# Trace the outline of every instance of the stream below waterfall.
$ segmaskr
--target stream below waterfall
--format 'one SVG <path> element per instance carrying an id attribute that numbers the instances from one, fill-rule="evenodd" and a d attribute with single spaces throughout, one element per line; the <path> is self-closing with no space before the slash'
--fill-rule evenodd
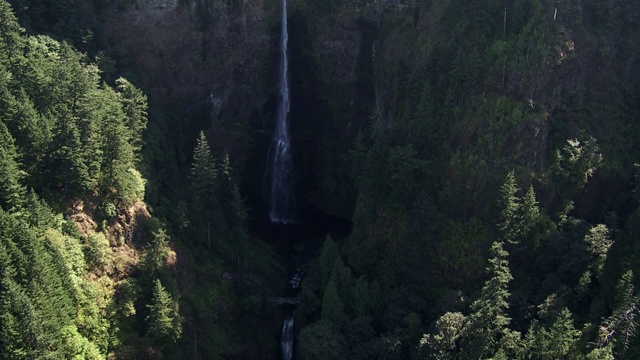
<path id="1" fill-rule="evenodd" d="M 337 240 L 346 238 L 350 234 L 352 225 L 350 221 L 327 214 L 310 203 L 300 202 L 296 214 L 297 222 L 283 223 L 272 223 L 267 215 L 253 217 L 252 228 L 259 233 L 258 235 L 273 247 L 277 256 L 287 270 L 287 277 L 283 281 L 283 293 L 272 295 L 284 298 L 297 298 L 304 285 L 304 271 L 319 252 L 327 235 Z M 286 360 L 295 359 L 295 340 L 296 322 L 293 315 L 296 305 L 290 304 L 284 304 L 279 306 L 282 311 L 282 321 L 278 339 L 280 346 L 280 358 Z"/>

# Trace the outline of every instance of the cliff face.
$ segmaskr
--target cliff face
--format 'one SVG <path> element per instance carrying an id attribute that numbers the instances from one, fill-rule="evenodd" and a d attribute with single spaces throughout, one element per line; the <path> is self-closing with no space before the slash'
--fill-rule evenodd
<path id="1" fill-rule="evenodd" d="M 356 198 L 349 173 L 351 165 L 346 154 L 356 134 L 369 126 L 384 128 L 421 127 L 426 134 L 418 147 L 425 158 L 445 149 L 471 154 L 486 154 L 490 158 L 502 157 L 512 164 L 539 169 L 552 164 L 554 151 L 568 139 L 599 133 L 610 140 L 626 120 L 606 129 L 596 129 L 593 117 L 607 115 L 601 106 L 615 88 L 615 98 L 624 99 L 622 91 L 638 85 L 638 38 L 632 30 L 638 22 L 614 11 L 630 14 L 637 10 L 635 4 L 603 13 L 588 2 L 565 2 L 553 22 L 554 2 L 517 3 L 508 8 L 506 19 L 502 3 L 461 5 L 454 1 L 411 2 L 359 1 L 329 3 L 293 0 L 289 3 L 290 67 L 292 94 L 291 125 L 294 137 L 295 163 L 305 165 L 297 170 L 299 195 L 331 211 L 348 217 Z M 198 126 L 210 129 L 208 135 L 216 147 L 228 151 L 243 180 L 244 188 L 259 197 L 258 180 L 263 176 L 273 123 L 277 83 L 280 1 L 139 0 L 121 10 L 115 5 L 103 12 L 102 32 L 121 73 L 131 72 L 149 94 L 151 106 L 189 114 L 192 109 L 203 105 L 212 112 Z M 625 153 L 617 143 L 604 144 L 607 152 Z M 187 162 L 189 149 L 184 149 L 179 161 Z M 622 168 L 634 160 L 625 158 Z M 406 130 L 417 136 L 417 128 Z"/>
<path id="2" fill-rule="evenodd" d="M 131 78 L 148 92 L 151 107 L 166 111 L 175 111 L 188 117 L 201 108 L 211 109 L 209 119 L 198 120 L 198 124 L 206 130 L 213 145 L 221 151 L 228 151 L 248 191 L 259 197 L 258 181 L 264 173 L 270 133 L 273 126 L 277 83 L 280 1 L 269 0 L 219 1 L 138 0 L 133 5 L 120 7 L 114 4 L 103 10 L 99 27 L 108 49 L 108 53 L 117 63 L 117 72 Z M 295 169 L 300 174 L 297 188 L 300 196 L 322 200 L 326 188 L 336 196 L 344 196 L 348 190 L 338 188 L 326 177 L 347 171 L 347 162 L 336 163 L 332 158 L 340 156 L 320 154 L 326 150 L 346 152 L 351 138 L 366 121 L 365 113 L 359 112 L 360 124 L 351 124 L 355 109 L 364 107 L 360 94 L 353 90 L 357 82 L 363 29 L 353 12 L 341 12 L 336 17 L 318 16 L 318 8 L 295 2 L 289 3 L 292 100 L 291 121 L 298 162 L 306 163 L 305 169 Z M 179 150 L 179 162 L 187 162 L 189 149 Z M 370 60 L 372 42 L 369 37 L 366 51 Z M 320 205 L 331 207 L 333 199 Z"/>
<path id="3" fill-rule="evenodd" d="M 248 108 L 237 104 L 252 104 L 264 102 L 264 95 L 255 90 L 262 79 L 262 68 L 269 55 L 270 37 L 265 19 L 268 11 L 264 1 L 243 1 L 232 6 L 224 2 L 215 2 L 206 9 L 199 6 L 197 1 L 157 0 L 145 1 L 136 1 L 135 5 L 119 11 L 106 11 L 107 16 L 103 23 L 104 35 L 120 69 L 127 69 L 134 73 L 146 88 L 153 103 L 161 107 L 191 104 L 201 101 L 210 101 L 216 109 L 233 99 L 240 117 L 246 117 L 242 110 Z"/>

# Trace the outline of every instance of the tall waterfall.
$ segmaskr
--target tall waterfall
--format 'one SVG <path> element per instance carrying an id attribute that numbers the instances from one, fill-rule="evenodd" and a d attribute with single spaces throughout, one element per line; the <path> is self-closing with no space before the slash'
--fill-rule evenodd
<path id="1" fill-rule="evenodd" d="M 288 73 L 288 61 L 287 46 L 288 42 L 287 19 L 287 1 L 283 0 L 282 5 L 281 38 L 281 50 L 279 86 L 280 91 L 278 104 L 275 130 L 270 152 L 271 191 L 269 215 L 272 222 L 283 223 L 288 223 L 292 221 L 293 184 L 292 179 L 293 173 L 288 124 L 288 116 L 290 108 L 290 103 Z"/>

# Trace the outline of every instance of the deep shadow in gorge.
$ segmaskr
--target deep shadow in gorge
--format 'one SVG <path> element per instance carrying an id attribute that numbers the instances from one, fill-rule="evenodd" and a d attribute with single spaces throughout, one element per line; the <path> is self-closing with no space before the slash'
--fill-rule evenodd
<path id="1" fill-rule="evenodd" d="M 304 281 L 304 272 L 308 267 L 310 262 L 318 255 L 327 236 L 340 240 L 346 238 L 350 234 L 352 227 L 351 221 L 330 215 L 308 202 L 298 202 L 297 222 L 284 224 L 271 222 L 267 213 L 267 207 L 252 208 L 251 216 L 250 229 L 254 236 L 267 242 L 273 248 L 278 260 L 286 267 L 286 278 L 282 279 L 282 290 L 278 293 L 271 296 L 289 298 L 298 296 L 301 288 L 305 286 Z M 284 304 L 279 306 L 282 312 L 284 321 L 293 317 L 294 305 Z M 289 282 L 297 273 L 302 276 L 301 287 L 292 287 Z M 272 354 L 272 358 L 281 358 L 281 351 Z M 278 336 L 273 340 L 280 342 L 281 333 L 277 332 Z M 294 325 L 293 333 L 297 332 Z"/>
<path id="2" fill-rule="evenodd" d="M 329 213 L 345 218 L 350 218 L 355 204 L 355 190 L 350 179 L 350 170 L 348 154 L 353 135 L 348 133 L 345 119 L 350 119 L 353 115 L 349 113 L 338 113 L 334 106 L 329 105 L 327 85 L 319 72 L 318 57 L 313 50 L 313 41 L 305 15 L 294 9 L 289 17 L 289 67 L 291 106 L 289 116 L 289 124 L 293 162 L 294 217 L 311 203 Z M 252 124 L 254 128 L 252 146 L 250 150 L 249 161 L 242 174 L 244 179 L 243 191 L 247 196 L 250 207 L 260 207 L 269 202 L 269 190 L 270 180 L 267 167 L 272 135 L 274 130 L 277 98 L 277 79 L 275 75 L 278 64 L 278 29 L 275 25 L 271 31 L 272 41 L 270 63 L 265 65 L 272 74 L 268 76 L 269 90 L 271 94 L 259 113 L 255 114 Z M 327 189 L 328 178 L 340 178 L 339 183 L 332 189 Z M 348 103 L 351 99 L 340 99 L 338 101 Z"/>

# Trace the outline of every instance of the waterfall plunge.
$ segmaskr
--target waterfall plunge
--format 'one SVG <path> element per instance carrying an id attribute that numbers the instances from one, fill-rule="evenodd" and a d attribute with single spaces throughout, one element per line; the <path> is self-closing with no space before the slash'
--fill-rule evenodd
<path id="1" fill-rule="evenodd" d="M 282 359 L 285 360 L 291 360 L 293 352 L 293 341 L 294 319 L 292 316 L 289 315 L 284 318 L 281 337 Z"/>
<path id="2" fill-rule="evenodd" d="M 288 61 L 287 46 L 288 42 L 287 19 L 287 1 L 282 0 L 281 49 L 279 88 L 280 89 L 275 130 L 270 152 L 271 191 L 269 215 L 272 222 L 277 223 L 288 223 L 293 221 L 292 215 L 293 189 L 292 177 L 293 173 L 290 143 L 290 138 L 288 126 L 288 118 L 290 107 L 290 103 L 288 73 Z"/>

